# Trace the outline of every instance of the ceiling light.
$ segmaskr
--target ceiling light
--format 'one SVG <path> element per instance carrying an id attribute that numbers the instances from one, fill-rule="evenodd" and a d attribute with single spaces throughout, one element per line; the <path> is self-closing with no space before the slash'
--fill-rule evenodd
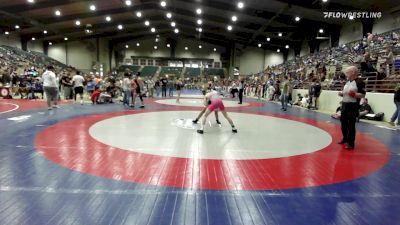
<path id="1" fill-rule="evenodd" d="M 52 44 L 52 42 L 49 42 L 50 47 Z"/>
<path id="2" fill-rule="evenodd" d="M 9 35 L 9 32 L 7 31 L 5 31 L 5 35 Z"/>
<path id="3" fill-rule="evenodd" d="M 213 49 L 215 53 L 217 50 L 216 48 Z"/>
<path id="4" fill-rule="evenodd" d="M 15 25 L 15 29 L 19 29 L 21 27 L 19 25 Z"/>
<path id="5" fill-rule="evenodd" d="M 231 25 L 228 25 L 227 28 L 230 32 L 232 29 L 233 29 Z"/>
<path id="6" fill-rule="evenodd" d="M 261 42 L 260 44 L 259 42 L 258 47 L 261 48 L 262 46 Z"/>
<path id="7" fill-rule="evenodd" d="M 175 33 L 179 33 L 179 29 L 175 28 L 174 31 Z"/>
<path id="8" fill-rule="evenodd" d="M 295 19 L 296 22 L 299 22 L 300 21 L 300 17 L 298 16 L 296 16 Z"/>
<path id="9" fill-rule="evenodd" d="M 169 11 L 166 15 L 167 18 L 172 18 L 172 15 Z"/>
<path id="10" fill-rule="evenodd" d="M 132 3 L 131 0 L 126 0 L 125 3 L 127 6 L 131 6 Z"/>
<path id="11" fill-rule="evenodd" d="M 238 21 L 237 20 L 237 17 L 236 16 L 232 16 L 231 20 L 234 22 Z"/>
<path id="12" fill-rule="evenodd" d="M 155 42 L 158 42 L 160 40 L 157 38 L 156 37 Z"/>
<path id="13" fill-rule="evenodd" d="M 82 23 L 78 20 L 74 23 L 78 26 L 82 25 L 80 24 Z"/>
<path id="14" fill-rule="evenodd" d="M 244 7 L 244 3 L 242 2 L 238 2 L 237 5 L 238 8 L 241 9 Z"/>
<path id="15" fill-rule="evenodd" d="M 145 21 L 145 25 L 148 26 L 150 25 L 150 22 L 149 21 Z"/>
<path id="16" fill-rule="evenodd" d="M 202 47 L 202 45 L 199 45 L 199 49 L 203 48 Z"/>
<path id="17" fill-rule="evenodd" d="M 55 13 L 56 16 L 61 16 L 61 11 L 60 10 L 56 10 Z"/>
<path id="18" fill-rule="evenodd" d="M 200 19 L 198 19 L 197 22 L 198 25 L 200 25 L 204 22 Z"/>
<path id="19" fill-rule="evenodd" d="M 280 49 L 277 49 L 278 54 L 280 51 Z"/>
<path id="20" fill-rule="evenodd" d="M 136 46 L 139 47 L 140 45 L 140 43 L 136 43 Z"/>
<path id="21" fill-rule="evenodd" d="M 129 45 L 125 45 L 125 48 L 128 49 L 129 47 Z"/>
<path id="22" fill-rule="evenodd" d="M 46 34 L 48 33 L 47 30 L 44 30 L 43 33 Z"/>
<path id="23" fill-rule="evenodd" d="M 66 41 L 68 41 L 68 38 L 66 37 L 63 39 Z"/>
<path id="24" fill-rule="evenodd" d="M 196 11 L 196 12 L 198 15 L 202 14 L 202 9 L 198 8 Z"/>
<path id="25" fill-rule="evenodd" d="M 286 45 L 285 48 L 288 49 L 289 49 L 289 45 Z"/>
<path id="26" fill-rule="evenodd" d="M 136 15 L 136 16 L 140 18 L 142 15 L 142 13 L 141 12 L 137 12 Z"/>
<path id="27" fill-rule="evenodd" d="M 155 46 L 154 45 L 154 49 L 157 49 L 159 47 Z"/>
<path id="28" fill-rule="evenodd" d="M 188 47 L 185 47 L 186 52 L 188 49 Z"/>
<path id="29" fill-rule="evenodd" d="M 323 3 L 325 3 L 329 0 L 322 0 Z"/>
<path id="30" fill-rule="evenodd" d="M 167 47 L 170 48 L 170 44 L 167 44 Z"/>
<path id="31" fill-rule="evenodd" d="M 157 30 L 154 28 L 155 27 L 151 28 L 151 32 L 153 32 L 153 33 Z"/>
<path id="32" fill-rule="evenodd" d="M 203 31 L 201 27 L 197 29 L 199 31 L 197 32 L 202 32 Z"/>
<path id="33" fill-rule="evenodd" d="M 118 29 L 121 30 L 123 29 L 123 25 L 119 24 L 121 25 L 118 25 Z"/>
<path id="34" fill-rule="evenodd" d="M 162 7 L 166 7 L 167 4 L 166 1 L 161 1 L 160 4 Z"/>
<path id="35" fill-rule="evenodd" d="M 171 22 L 171 26 L 174 27 L 176 26 L 176 23 L 175 22 Z"/>
<path id="36" fill-rule="evenodd" d="M 110 22 L 112 20 L 110 16 L 108 16 L 105 18 L 107 22 Z"/>
<path id="37" fill-rule="evenodd" d="M 282 33 L 278 33 L 278 36 L 281 37 L 282 37 Z"/>
<path id="38" fill-rule="evenodd" d="M 96 10 L 96 6 L 94 5 L 90 5 L 90 9 L 91 11 L 95 11 Z"/>
<path id="39" fill-rule="evenodd" d="M 324 30 L 323 29 L 319 29 L 319 33 L 324 33 Z"/>
<path id="40" fill-rule="evenodd" d="M 34 0 L 27 0 L 28 3 L 34 3 Z"/>
<path id="41" fill-rule="evenodd" d="M 36 40 L 35 37 L 31 37 L 33 38 L 30 40 L 35 41 Z"/>
<path id="42" fill-rule="evenodd" d="M 268 36 L 266 40 L 269 42 L 271 40 Z"/>

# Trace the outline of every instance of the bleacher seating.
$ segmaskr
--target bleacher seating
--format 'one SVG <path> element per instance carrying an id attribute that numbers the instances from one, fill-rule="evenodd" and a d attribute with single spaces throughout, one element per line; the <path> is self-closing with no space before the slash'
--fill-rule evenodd
<path id="1" fill-rule="evenodd" d="M 224 70 L 219 68 L 205 68 L 204 71 L 204 75 L 213 76 L 224 76 Z"/>
<path id="2" fill-rule="evenodd" d="M 133 74 L 135 74 L 139 71 L 140 67 L 141 66 L 135 65 L 121 65 L 117 70 L 117 72 L 122 73 L 123 73 L 127 70 L 128 70 Z"/>
<path id="3" fill-rule="evenodd" d="M 195 68 L 187 67 L 184 75 L 185 77 L 189 77 L 191 78 L 195 77 L 199 77 L 201 73 L 201 72 L 200 68 Z"/>
<path id="4" fill-rule="evenodd" d="M 153 77 L 156 73 L 159 67 L 157 66 L 146 66 L 142 69 L 141 74 L 141 76 L 146 77 Z"/>
<path id="5" fill-rule="evenodd" d="M 74 69 L 56 60 L 49 57 L 42 53 L 31 51 L 24 51 L 18 48 L 9 46 L 2 45 L 0 48 L 0 67 L 5 66 L 10 69 L 16 70 L 18 72 L 23 71 L 26 69 L 33 67 L 38 70 L 42 69 L 49 65 L 53 65 L 57 71 L 68 70 Z"/>
<path id="6" fill-rule="evenodd" d="M 184 67 L 162 67 L 161 69 L 160 76 L 171 75 L 176 76 L 174 77 L 179 77 L 181 75 L 183 68 Z"/>

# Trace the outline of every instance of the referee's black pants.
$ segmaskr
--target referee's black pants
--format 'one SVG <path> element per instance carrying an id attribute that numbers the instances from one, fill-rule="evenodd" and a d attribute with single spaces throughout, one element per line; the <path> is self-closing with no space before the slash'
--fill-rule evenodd
<path id="1" fill-rule="evenodd" d="M 244 89 L 239 89 L 239 103 L 242 104 L 243 98 L 243 93 Z"/>
<path id="2" fill-rule="evenodd" d="M 342 103 L 341 120 L 340 118 L 341 124 L 341 128 L 343 137 L 342 141 L 346 142 L 348 144 L 353 147 L 355 146 L 355 142 L 356 130 L 355 126 L 357 118 L 359 114 L 359 107 L 358 103 Z"/>

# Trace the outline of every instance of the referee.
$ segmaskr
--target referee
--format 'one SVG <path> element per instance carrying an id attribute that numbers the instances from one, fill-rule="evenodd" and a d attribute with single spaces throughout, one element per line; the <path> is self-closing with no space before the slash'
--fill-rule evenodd
<path id="1" fill-rule="evenodd" d="M 343 137 L 339 144 L 345 144 L 345 148 L 349 150 L 353 150 L 355 146 L 356 127 L 355 129 L 356 118 L 358 117 L 360 104 L 360 99 L 364 97 L 366 93 L 365 90 L 365 84 L 362 80 L 358 78 L 358 70 L 356 66 L 351 66 L 346 69 L 345 73 L 348 80 L 344 87 L 342 92 L 339 92 L 339 96 L 343 97 L 342 103 L 341 116 L 341 128 Z"/>

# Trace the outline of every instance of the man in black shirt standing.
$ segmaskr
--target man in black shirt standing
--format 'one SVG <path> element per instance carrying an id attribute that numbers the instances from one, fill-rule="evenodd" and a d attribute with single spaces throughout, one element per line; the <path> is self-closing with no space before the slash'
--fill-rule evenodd
<path id="1" fill-rule="evenodd" d="M 395 87 L 394 101 L 396 108 L 396 110 L 391 118 L 390 123 L 393 127 L 394 126 L 396 125 L 395 122 L 397 119 L 397 126 L 399 126 L 400 128 L 400 84 L 397 84 L 396 89 Z"/>
<path id="2" fill-rule="evenodd" d="M 341 128 L 343 137 L 339 144 L 346 144 L 345 148 L 349 150 L 353 150 L 355 146 L 355 142 L 356 130 L 355 126 L 356 120 L 359 114 L 360 99 L 365 97 L 366 92 L 365 89 L 365 84 L 362 80 L 358 78 L 358 69 L 354 66 L 350 66 L 345 72 L 347 78 L 347 82 L 344 87 L 342 92 L 339 92 L 339 96 L 343 97 L 342 104 L 341 119 Z"/>
<path id="3" fill-rule="evenodd" d="M 162 97 L 166 97 L 167 87 L 168 80 L 167 80 L 164 76 L 161 80 L 162 93 Z"/>
<path id="4" fill-rule="evenodd" d="M 240 80 L 239 85 L 239 103 L 237 104 L 242 104 L 243 99 L 244 85 L 244 80 Z"/>

